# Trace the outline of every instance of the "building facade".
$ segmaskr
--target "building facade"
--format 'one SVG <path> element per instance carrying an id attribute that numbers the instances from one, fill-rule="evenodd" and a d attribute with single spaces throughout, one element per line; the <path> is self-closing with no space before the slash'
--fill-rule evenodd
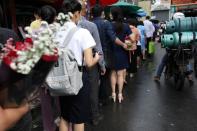
<path id="1" fill-rule="evenodd" d="M 147 15 L 151 16 L 151 1 L 139 1 L 138 4 L 138 6 L 142 8 L 147 14 Z"/>
<path id="2" fill-rule="evenodd" d="M 175 12 L 181 12 L 185 14 L 185 16 L 197 16 L 197 0 L 172 0 L 171 3 L 171 12 L 172 16 Z"/>
<path id="3" fill-rule="evenodd" d="M 2 24 L 1 26 L 4 27 L 12 29 L 19 34 L 20 34 L 20 32 L 19 28 L 23 28 L 28 25 L 35 19 L 33 15 L 34 11 L 39 8 L 43 6 L 44 5 L 50 5 L 58 9 L 61 4 L 63 0 L 0 0 L 0 5 L 3 10 L 3 20 L 1 20 Z"/>
<path id="4" fill-rule="evenodd" d="M 186 4 L 195 3 L 197 2 L 197 0 L 172 0 L 172 5 L 182 4 Z"/>

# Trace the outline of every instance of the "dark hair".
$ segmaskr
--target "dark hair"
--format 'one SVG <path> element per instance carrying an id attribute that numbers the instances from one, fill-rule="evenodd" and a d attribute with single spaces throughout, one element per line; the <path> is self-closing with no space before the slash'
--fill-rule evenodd
<path id="1" fill-rule="evenodd" d="M 113 20 L 115 23 L 115 32 L 117 33 L 121 33 L 123 30 L 123 18 L 122 11 L 120 7 L 111 7 L 111 12 L 113 19 Z"/>
<path id="2" fill-rule="evenodd" d="M 95 17 L 100 17 L 102 15 L 103 9 L 100 5 L 96 4 L 92 9 L 91 11 L 94 18 Z"/>
<path id="3" fill-rule="evenodd" d="M 150 18 L 150 16 L 146 16 L 146 19 L 149 20 Z"/>
<path id="4" fill-rule="evenodd" d="M 56 10 L 52 7 L 48 5 L 44 6 L 43 6 L 40 11 L 40 15 L 42 20 L 46 21 L 50 24 L 53 23 L 56 15 Z"/>
<path id="5" fill-rule="evenodd" d="M 61 10 L 64 14 L 68 14 L 68 12 L 75 13 L 77 11 L 79 11 L 79 13 L 82 9 L 82 5 L 76 0 L 66 0 L 68 1 L 64 1 L 62 5 L 62 10 Z"/>
<path id="6" fill-rule="evenodd" d="M 34 11 L 34 15 L 35 14 L 39 16 L 41 15 L 41 10 L 38 8 L 37 7 Z"/>
<path id="7" fill-rule="evenodd" d="M 138 21 L 138 25 L 140 25 L 144 26 L 144 25 L 143 21 Z"/>
<path id="8" fill-rule="evenodd" d="M 133 26 L 137 27 L 138 23 L 137 19 L 135 18 L 129 18 L 127 21 L 128 24 Z"/>

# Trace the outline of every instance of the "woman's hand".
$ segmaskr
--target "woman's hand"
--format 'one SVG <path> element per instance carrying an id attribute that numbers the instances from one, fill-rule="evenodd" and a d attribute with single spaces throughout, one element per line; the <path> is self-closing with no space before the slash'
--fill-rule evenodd
<path id="1" fill-rule="evenodd" d="M 122 46 L 126 51 L 127 49 L 128 48 L 126 43 L 125 42 Z"/>
<path id="2" fill-rule="evenodd" d="M 98 63 L 99 60 L 101 56 L 100 57 L 99 53 L 96 52 L 94 57 L 93 58 L 92 48 L 89 48 L 85 50 L 84 51 L 85 62 L 87 67 L 90 68 Z"/>
<path id="3" fill-rule="evenodd" d="M 99 61 L 101 57 L 98 52 L 96 52 L 94 58 L 94 60 L 97 64 L 98 62 Z"/>

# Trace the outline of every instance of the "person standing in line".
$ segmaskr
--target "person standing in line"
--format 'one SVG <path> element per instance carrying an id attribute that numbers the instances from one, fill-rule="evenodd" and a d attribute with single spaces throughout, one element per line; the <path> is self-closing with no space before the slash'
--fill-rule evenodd
<path id="1" fill-rule="evenodd" d="M 73 131 L 84 131 L 84 123 L 89 122 L 90 118 L 90 101 L 89 97 L 90 93 L 90 87 L 88 73 L 88 68 L 90 68 L 97 64 L 100 58 L 99 54 L 96 52 L 94 58 L 93 56 L 92 49 L 96 44 L 93 38 L 88 30 L 81 28 L 79 28 L 74 34 L 71 39 L 66 48 L 72 50 L 79 67 L 83 67 L 82 73 L 83 75 L 82 80 L 83 78 L 83 86 L 77 95 L 71 96 L 62 96 L 60 97 L 61 119 L 59 129 L 61 131 L 68 131 L 70 123 L 72 123 L 73 129 Z M 67 22 L 63 25 L 66 27 L 69 27 L 68 30 L 77 27 L 77 23 L 79 22 L 81 14 L 82 6 L 78 1 L 73 0 L 71 1 L 64 1 L 63 5 L 62 6 L 62 12 L 65 14 L 72 14 L 71 18 L 71 22 Z M 65 35 L 67 35 L 66 32 Z"/>
<path id="2" fill-rule="evenodd" d="M 139 21 L 137 27 L 139 29 L 140 33 L 140 40 L 141 46 L 142 56 L 142 60 L 146 60 L 145 51 L 145 29 L 144 25 L 142 21 Z"/>
<path id="3" fill-rule="evenodd" d="M 130 77 L 133 77 L 134 74 L 137 73 L 137 67 L 139 66 L 141 53 L 141 43 L 139 42 L 140 38 L 140 33 L 137 27 L 137 19 L 133 18 L 131 18 L 127 20 L 128 23 L 132 32 L 132 36 L 135 41 L 133 44 L 135 44 L 137 48 L 129 53 L 131 53 L 131 57 L 130 55 L 131 58 L 129 58 L 130 60 L 128 71 L 129 71 Z"/>
<path id="4" fill-rule="evenodd" d="M 155 28 L 153 24 L 150 20 L 150 16 L 147 16 L 145 21 L 142 23 L 144 23 L 146 38 L 146 45 L 147 53 L 149 49 L 149 42 L 153 39 L 153 35 L 155 31 Z M 150 55 L 148 53 L 147 54 Z"/>
<path id="5" fill-rule="evenodd" d="M 101 58 L 98 64 L 97 64 L 88 71 L 89 80 L 91 88 L 90 94 L 91 108 L 91 112 L 92 120 L 91 120 L 93 125 L 98 125 L 99 121 L 102 120 L 103 116 L 100 114 L 99 107 L 99 87 L 100 73 L 99 75 L 100 71 L 102 75 L 104 75 L 106 71 L 105 66 L 103 54 L 102 48 L 98 31 L 97 27 L 94 23 L 89 21 L 85 18 L 87 11 L 87 2 L 81 0 L 82 5 L 81 18 L 81 19 L 78 24 L 79 27 L 86 29 L 90 32 L 96 43 L 96 45 L 93 49 L 93 53 L 99 52 L 99 55 L 101 55 Z"/>
<path id="6" fill-rule="evenodd" d="M 57 101 L 58 101 L 57 97 L 52 97 L 49 92 L 49 91 L 45 85 L 46 84 L 43 84 L 40 89 L 40 91 L 41 105 L 43 126 L 45 131 L 55 131 L 57 127 L 54 122 L 59 112 Z M 56 9 L 51 6 L 47 5 L 46 5 L 42 7 L 41 7 L 39 15 L 40 17 L 40 23 L 41 25 L 41 21 L 45 21 L 49 24 L 54 24 L 55 20 L 55 18 L 57 15 Z M 39 27 L 37 28 L 32 28 L 35 30 L 41 28 Z"/>
<path id="7" fill-rule="evenodd" d="M 111 78 L 112 96 L 112 97 L 115 103 L 116 99 L 116 83 L 118 86 L 118 102 L 121 103 L 123 99 L 123 93 L 122 95 L 124 81 L 124 77 L 126 69 L 129 67 L 129 61 L 127 47 L 125 48 L 116 44 L 113 44 L 112 47 L 113 52 L 112 54 L 114 62 L 114 64 L 112 70 Z M 125 41 L 125 38 L 128 37 L 132 40 L 131 29 L 130 29 L 128 24 L 123 23 L 123 16 L 121 8 L 117 7 L 112 7 L 111 9 L 111 13 L 113 18 L 112 25 L 113 29 L 121 41 Z"/>
<path id="8" fill-rule="evenodd" d="M 110 72 L 112 68 L 113 64 L 112 53 L 112 47 L 113 43 L 117 44 L 118 45 L 124 47 L 122 48 L 127 48 L 126 44 L 119 39 L 116 35 L 115 31 L 112 28 L 112 27 L 111 23 L 103 18 L 103 14 L 104 14 L 103 8 L 99 5 L 95 5 L 92 9 L 91 12 L 93 17 L 93 21 L 96 25 L 98 29 L 100 38 L 103 51 L 104 55 L 104 57 L 106 68 L 106 72 L 104 76 L 101 76 L 100 93 L 100 100 L 104 105 L 108 99 L 108 88 L 110 84 L 109 85 L 110 81 L 109 79 L 110 77 Z"/>

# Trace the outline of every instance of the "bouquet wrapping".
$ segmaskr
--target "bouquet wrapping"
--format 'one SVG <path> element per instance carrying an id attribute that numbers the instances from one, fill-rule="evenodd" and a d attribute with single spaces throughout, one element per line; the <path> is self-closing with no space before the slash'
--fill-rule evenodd
<path id="1" fill-rule="evenodd" d="M 22 103 L 29 95 L 32 92 L 37 88 L 44 82 L 46 77 L 57 60 L 59 55 L 58 53 L 57 44 L 54 40 L 55 32 L 57 31 L 59 26 L 54 24 L 49 26 L 47 22 L 42 22 L 40 29 L 35 31 L 28 27 L 26 29 L 28 33 L 26 39 L 22 42 L 15 42 L 10 38 L 5 45 L 5 48 L 3 49 L 3 53 L 1 53 L 0 78 L 0 105 L 3 107 L 16 107 Z"/>
<path id="2" fill-rule="evenodd" d="M 136 50 L 137 48 L 137 47 L 136 43 L 131 41 L 129 37 L 127 37 L 125 38 L 125 42 L 127 45 L 127 50 L 132 51 Z"/>

